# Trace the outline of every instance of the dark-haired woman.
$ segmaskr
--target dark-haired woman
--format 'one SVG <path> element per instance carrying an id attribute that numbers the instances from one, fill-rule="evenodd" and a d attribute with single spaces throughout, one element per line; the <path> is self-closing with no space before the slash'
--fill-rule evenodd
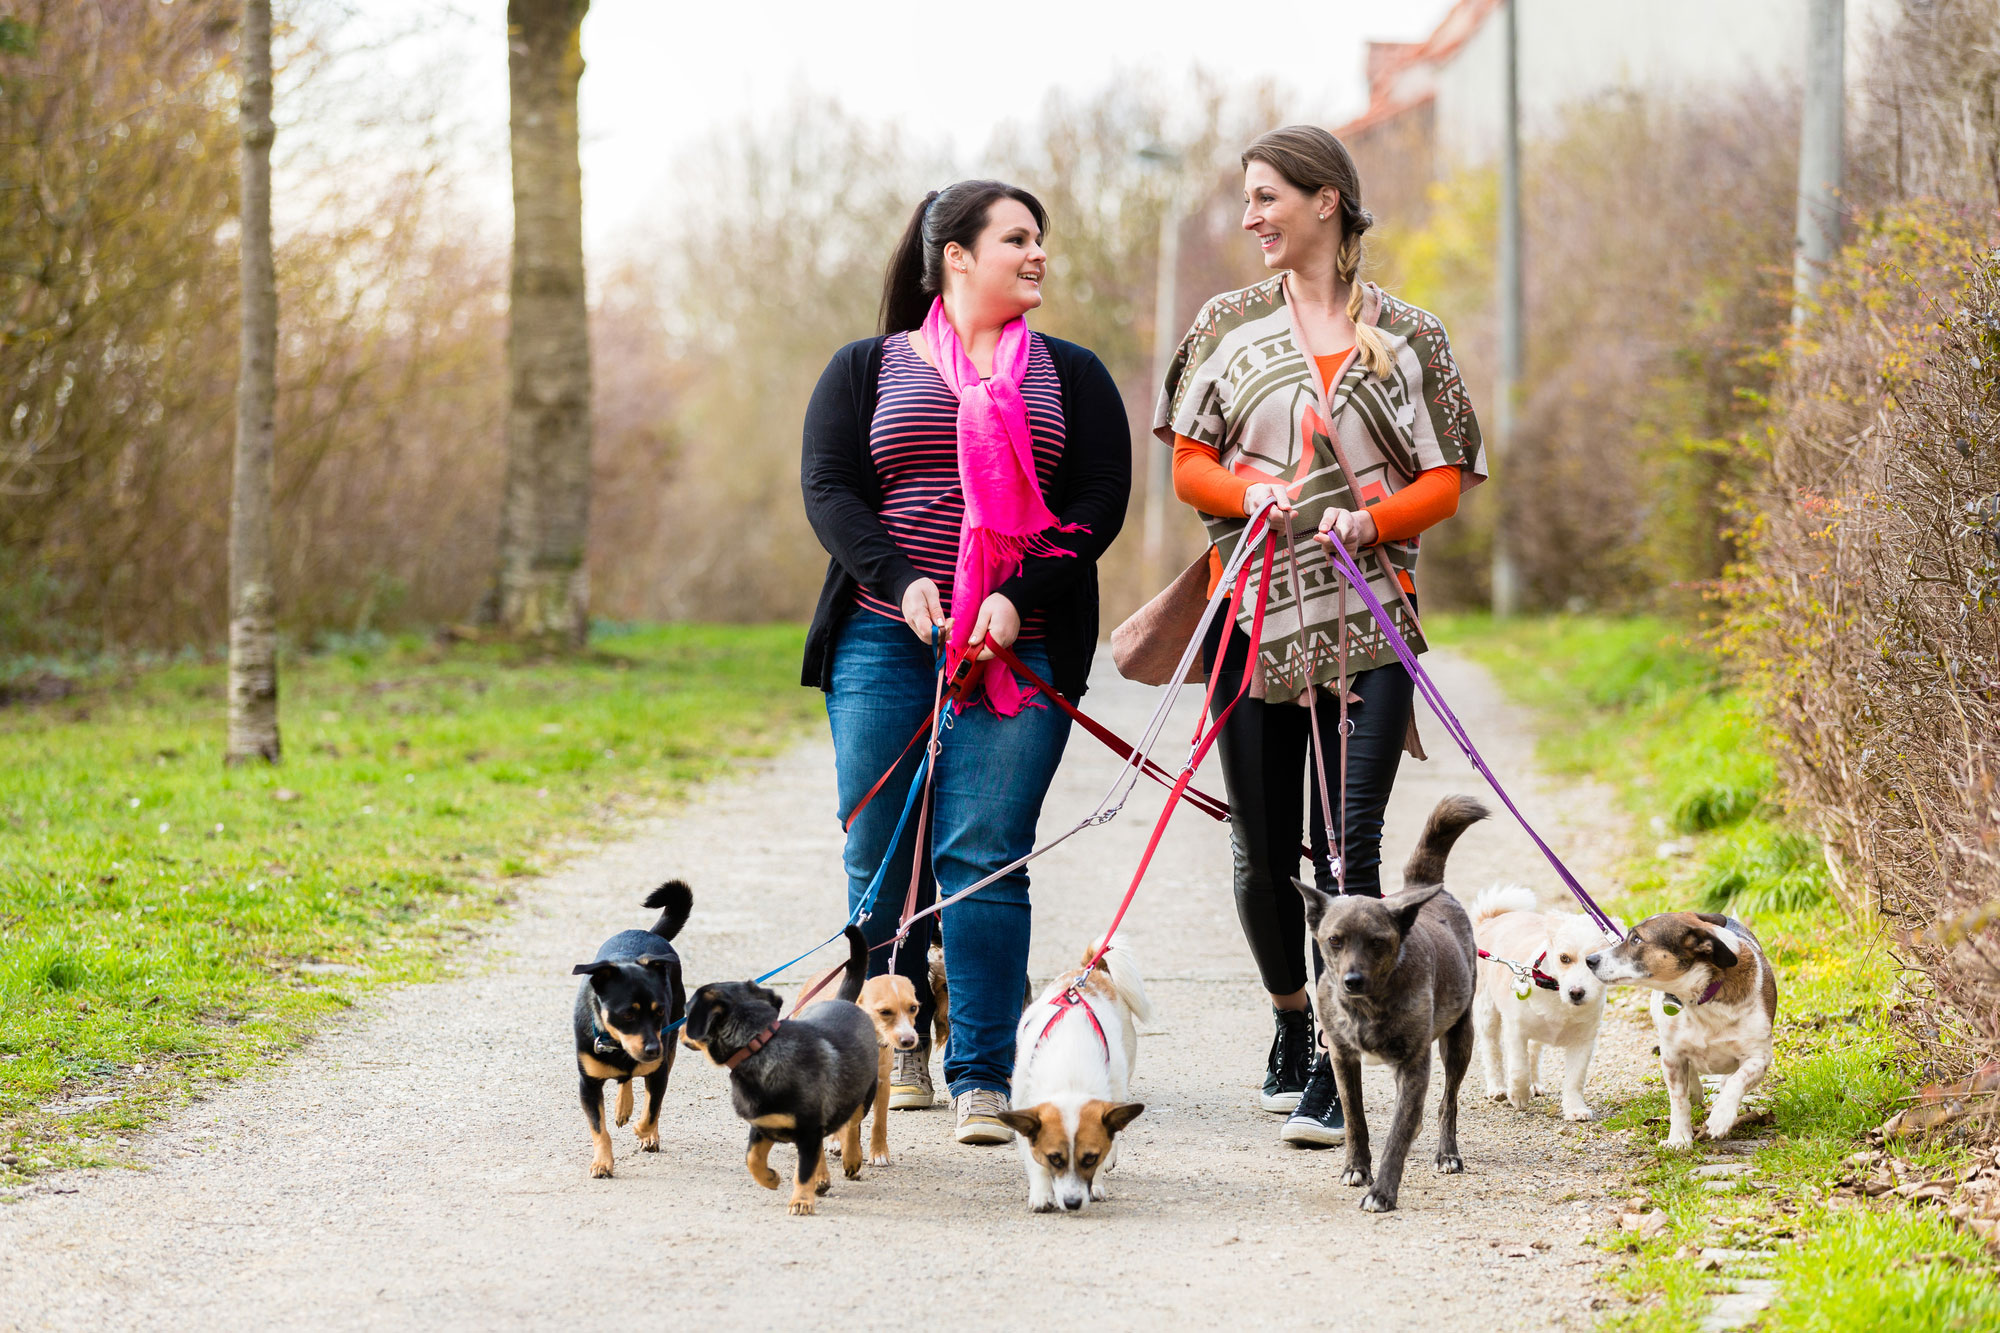
<path id="1" fill-rule="evenodd" d="M 1068 718 L 990 654 L 999 643 L 1069 699 L 1081 697 L 1098 634 L 1097 559 L 1121 528 L 1129 490 L 1129 428 L 1117 388 L 1096 355 L 1029 330 L 1024 317 L 1043 301 L 1045 210 L 1026 190 L 992 181 L 963 181 L 931 195 L 917 208 L 887 270 L 880 334 L 836 352 L 806 410 L 802 474 L 807 516 L 832 558 L 805 650 L 804 683 L 825 690 L 836 759 L 839 812 L 844 823 L 930 711 L 935 684 L 933 636 L 978 661 L 936 763 L 927 870 L 919 873 L 918 902 L 964 889 L 1031 851 L 1040 809 L 1068 736 Z M 940 913 L 951 1012 L 943 1066 L 960 1143 L 1000 1143 L 1013 1137 L 1004 1123 L 1030 940 L 1029 874 L 1021 868 Z M 916 859 L 914 820 L 896 847 L 888 846 L 919 758 L 913 751 L 848 828 L 844 857 L 852 908 L 889 857 L 877 908 L 866 929 L 872 943 L 893 935 Z M 902 946 L 895 965 L 918 988 L 920 1047 L 896 1055 L 891 1106 L 932 1106 L 927 930 L 919 928 Z M 876 951 L 873 967 L 886 970 L 890 951 Z"/>
<path id="2" fill-rule="evenodd" d="M 1340 1143 L 1345 1128 L 1328 1059 L 1315 1056 L 1303 902 L 1290 883 L 1299 870 L 1302 824 L 1309 826 L 1315 877 L 1323 890 L 1381 896 L 1380 843 L 1385 809 L 1407 739 L 1414 749 L 1413 684 L 1358 599 L 1340 592 L 1325 535 L 1334 532 L 1361 563 L 1372 589 L 1416 651 L 1424 651 L 1413 582 L 1420 532 L 1456 511 L 1459 495 L 1487 475 L 1479 430 L 1441 324 L 1430 314 L 1358 281 L 1363 235 L 1371 224 L 1352 159 L 1337 138 L 1315 126 L 1292 126 L 1260 136 L 1244 153 L 1244 226 L 1277 276 L 1206 305 L 1176 351 L 1156 414 L 1155 433 L 1174 450 L 1175 494 L 1201 512 L 1213 541 L 1211 587 L 1254 512 L 1275 500 L 1268 522 L 1277 533 L 1322 534 L 1301 544 L 1298 588 L 1286 574 L 1282 542 L 1261 643 L 1250 644 L 1251 607 L 1231 625 L 1219 618 L 1204 648 L 1218 709 L 1251 670 L 1253 694 L 1232 714 L 1218 743 L 1229 800 L 1238 916 L 1274 1008 L 1275 1032 L 1259 1102 L 1264 1109 L 1290 1113 L 1281 1137 L 1304 1146 Z M 1330 789 L 1342 781 L 1336 698 L 1343 612 L 1349 692 L 1340 876 L 1333 869 L 1317 783 L 1308 780 L 1309 692 L 1314 690 Z"/>

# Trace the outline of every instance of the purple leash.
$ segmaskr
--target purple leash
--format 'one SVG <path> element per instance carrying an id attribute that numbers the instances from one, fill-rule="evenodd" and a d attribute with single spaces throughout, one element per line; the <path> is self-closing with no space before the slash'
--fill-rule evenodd
<path id="1" fill-rule="evenodd" d="M 1477 750 L 1462 723 L 1457 718 L 1376 595 L 1351 554 L 1331 531 L 1316 534 L 1328 542 L 1336 566 L 1358 593 L 1418 689 L 1456 744 L 1485 780 L 1548 861 L 1577 901 L 1606 934 L 1615 938 L 1621 934 L 1552 849 L 1525 818 Z"/>

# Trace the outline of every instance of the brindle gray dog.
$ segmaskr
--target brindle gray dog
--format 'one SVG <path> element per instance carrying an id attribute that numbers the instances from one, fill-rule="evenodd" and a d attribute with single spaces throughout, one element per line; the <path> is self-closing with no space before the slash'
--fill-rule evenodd
<path id="1" fill-rule="evenodd" d="M 1404 873 L 1404 891 L 1381 899 L 1331 896 L 1296 880 L 1325 968 L 1318 982 L 1318 998 L 1347 1124 L 1343 1185 L 1372 1187 L 1359 1204 L 1367 1212 L 1394 1210 L 1407 1154 L 1420 1120 L 1430 1078 L 1432 1042 L 1441 1042 L 1446 1072 L 1436 1162 L 1440 1173 L 1463 1172 L 1456 1131 L 1458 1093 L 1472 1056 L 1476 945 L 1469 917 L 1458 901 L 1442 889 L 1446 855 L 1464 829 L 1490 812 L 1468 796 L 1450 796 L 1436 806 Z M 1398 1101 L 1378 1172 L 1374 1173 L 1361 1093 L 1360 1062 L 1362 1054 L 1374 1055 L 1394 1067 Z"/>

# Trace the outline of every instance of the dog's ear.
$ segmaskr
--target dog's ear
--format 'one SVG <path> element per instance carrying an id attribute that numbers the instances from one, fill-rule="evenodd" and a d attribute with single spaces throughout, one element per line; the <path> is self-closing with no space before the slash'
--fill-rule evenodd
<path id="1" fill-rule="evenodd" d="M 1316 933 L 1327 909 L 1334 898 L 1320 890 L 1315 886 L 1295 877 L 1292 882 L 1304 899 L 1306 918 L 1309 932 Z"/>
<path id="2" fill-rule="evenodd" d="M 663 976 L 665 975 L 669 965 L 677 960 L 667 955 L 642 954 L 631 961 L 637 964 L 643 966 Z"/>
<path id="3" fill-rule="evenodd" d="M 1720 913 L 1704 912 L 1699 912 L 1694 914 L 1698 919 L 1716 926 L 1727 926 L 1729 921 L 1728 917 Z"/>
<path id="4" fill-rule="evenodd" d="M 1041 1119 L 1035 1112 L 1023 1110 L 1006 1110 L 998 1113 L 998 1118 L 1026 1141 L 1032 1142 L 1041 1130 Z"/>
<path id="5" fill-rule="evenodd" d="M 1123 1103 L 1111 1107 L 1103 1113 L 1102 1119 L 1108 1134 L 1115 1135 L 1121 1131 L 1145 1109 L 1145 1105 L 1141 1103 Z"/>
<path id="6" fill-rule="evenodd" d="M 1443 884 L 1434 884 L 1425 887 L 1403 891 L 1385 898 L 1383 902 L 1400 934 L 1407 937 L 1411 932 L 1422 907 L 1443 890 Z"/>
<path id="7" fill-rule="evenodd" d="M 607 972 L 615 970 L 617 963 L 609 961 L 595 961 L 588 963 L 576 964 L 573 969 L 572 975 L 588 975 L 594 978 Z"/>
<path id="8" fill-rule="evenodd" d="M 1687 944 L 1689 951 L 1699 957 L 1704 957 L 1722 970 L 1737 966 L 1738 953 L 1713 930 L 1691 931 Z"/>
<path id="9" fill-rule="evenodd" d="M 754 994 L 776 1008 L 782 1009 L 784 1005 L 784 998 L 775 991 L 753 984 L 751 988 Z"/>

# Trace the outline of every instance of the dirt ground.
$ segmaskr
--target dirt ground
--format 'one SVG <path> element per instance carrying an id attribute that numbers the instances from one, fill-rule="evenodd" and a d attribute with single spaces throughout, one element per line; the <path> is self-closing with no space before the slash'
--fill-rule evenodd
<path id="1" fill-rule="evenodd" d="M 590 850 L 526 893 L 516 915 L 469 951 L 455 979 L 382 995 L 267 1076 L 217 1090 L 141 1139 L 142 1170 L 105 1169 L 50 1176 L 0 1215 L 0 1328 L 532 1327 L 630 1317 L 696 1327 L 1047 1327 L 1067 1317 L 1103 1327 L 1586 1328 L 1601 1257 L 1578 1240 L 1612 1208 L 1625 1159 L 1616 1135 L 1561 1121 L 1550 1097 L 1525 1114 L 1483 1100 L 1475 1062 L 1460 1124 L 1467 1174 L 1433 1174 L 1434 1115 L 1417 1138 L 1397 1213 L 1368 1216 L 1337 1179 L 1340 1152 L 1292 1149 L 1254 1101 L 1272 1025 L 1233 912 L 1226 831 L 1191 809 L 1180 811 L 1122 935 L 1140 960 L 1159 1023 L 1142 1034 L 1134 1093 L 1148 1108 L 1126 1134 L 1107 1202 L 1077 1215 L 1030 1215 L 1014 1150 L 954 1145 L 946 1108 L 891 1117 L 893 1165 L 835 1185 L 815 1217 L 797 1218 L 747 1177 L 723 1073 L 683 1051 L 664 1104 L 662 1153 L 640 1155 L 629 1130 L 616 1130 L 617 1177 L 588 1180 L 589 1143 L 574 1091 L 568 971 L 612 931 L 646 923 L 638 899 L 666 876 L 690 881 L 697 904 L 679 945 L 691 983 L 753 975 L 830 930 L 843 905 L 830 747 L 819 733 L 776 760 L 749 767 L 625 841 Z M 1625 827 L 1604 790 L 1537 777 L 1530 734 L 1477 667 L 1438 652 L 1431 669 L 1514 796 L 1589 886 L 1605 888 Z M 1035 863 L 1033 974 L 1040 979 L 1069 964 L 1108 921 L 1164 795 L 1146 783 L 1121 817 Z M 1384 860 L 1399 866 L 1437 798 L 1485 788 L 1432 721 L 1428 763 L 1406 763 L 1390 813 Z M 1451 857 L 1449 879 L 1462 898 L 1500 878 L 1561 892 L 1528 839 L 1503 816 L 1468 831 Z M 1650 1078 L 1649 1036 L 1622 1005 L 1609 1012 L 1590 1091 L 1601 1115 Z M 1102 794 L 1116 761 L 1077 731 L 1044 813 L 1044 834 L 1066 826 Z M 1104 662 L 1087 706 L 1122 733 L 1134 734 L 1156 695 L 1119 682 Z M 1380 1134 L 1391 1105 L 1386 1070 L 1367 1069 L 1367 1111 Z M 1161 758 L 1176 751 L 1194 718 L 1189 690 Z M 1212 759 L 1201 786 L 1221 792 Z"/>

